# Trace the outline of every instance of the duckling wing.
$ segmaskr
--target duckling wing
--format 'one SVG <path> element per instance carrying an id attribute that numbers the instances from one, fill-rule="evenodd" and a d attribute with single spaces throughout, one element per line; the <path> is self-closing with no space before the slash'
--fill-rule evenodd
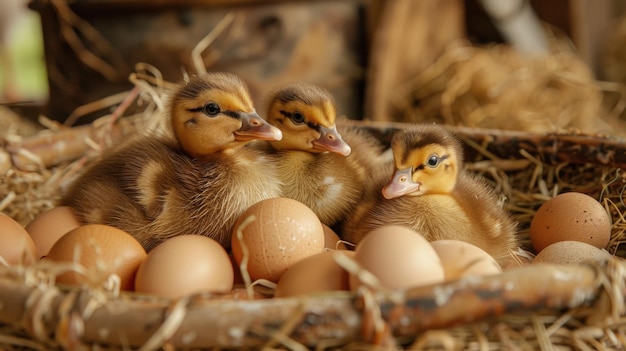
<path id="1" fill-rule="evenodd" d="M 132 233 L 159 215 L 162 207 L 161 194 L 165 185 L 173 181 L 164 176 L 172 166 L 168 156 L 170 149 L 163 142 L 150 138 L 143 138 L 138 140 L 130 142 L 114 151 L 106 153 L 97 161 L 83 172 L 70 186 L 62 198 L 61 204 L 70 206 L 74 208 L 80 220 L 85 223 L 100 223 L 114 226 Z"/>

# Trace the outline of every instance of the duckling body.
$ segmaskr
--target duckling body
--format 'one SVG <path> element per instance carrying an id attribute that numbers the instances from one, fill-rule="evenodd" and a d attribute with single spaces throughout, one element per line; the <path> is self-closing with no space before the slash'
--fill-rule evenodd
<path id="1" fill-rule="evenodd" d="M 241 81 L 233 75 L 212 74 L 195 78 L 175 93 L 171 104 L 172 122 L 175 138 L 153 136 L 139 137 L 103 156 L 73 183 L 61 202 L 74 208 L 83 223 L 103 223 L 123 229 L 138 239 L 147 251 L 172 236 L 190 234 L 202 234 L 217 240 L 225 247 L 229 248 L 232 227 L 240 214 L 253 204 L 262 200 L 280 196 L 281 186 L 271 157 L 247 145 L 252 139 L 278 139 L 281 133 L 256 115 Z"/>
<path id="2" fill-rule="evenodd" d="M 359 144 L 359 150 L 352 149 L 338 131 L 335 124 L 336 116 L 334 101 L 329 92 L 315 85 L 297 82 L 282 87 L 275 91 L 268 105 L 267 119 L 269 123 L 280 129 L 284 138 L 279 141 L 268 141 L 271 151 L 276 158 L 279 178 L 283 185 L 282 196 L 297 200 L 305 204 L 317 214 L 321 222 L 331 227 L 343 220 L 362 198 L 364 189 L 367 185 L 368 165 L 363 163 L 357 156 L 360 152 L 365 152 L 364 148 L 369 147 L 372 153 L 380 153 L 381 146 L 374 144 L 374 138 L 368 138 L 355 132 L 347 131 L 352 142 Z"/>
<path id="3" fill-rule="evenodd" d="M 510 251 L 517 248 L 516 231 L 515 223 L 501 206 L 498 196 L 483 179 L 462 170 L 462 148 L 454 136 L 441 127 L 433 125 L 424 125 L 410 130 L 400 131 L 393 137 L 392 146 L 394 156 L 395 172 L 391 178 L 386 181 L 378 180 L 378 191 L 376 195 L 362 204 L 344 228 L 343 235 L 345 240 L 357 243 L 370 231 L 379 227 L 393 224 L 407 226 L 422 234 L 430 241 L 445 239 L 463 240 L 482 248 L 499 261 L 506 262 Z"/>

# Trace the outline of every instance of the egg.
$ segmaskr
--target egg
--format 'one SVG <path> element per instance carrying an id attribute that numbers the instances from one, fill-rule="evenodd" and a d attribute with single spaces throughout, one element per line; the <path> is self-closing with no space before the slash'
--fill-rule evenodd
<path id="1" fill-rule="evenodd" d="M 135 275 L 140 265 L 146 259 L 146 252 L 139 242 L 129 234 L 115 227 L 99 224 L 88 224 L 76 228 L 63 235 L 50 249 L 44 260 L 56 262 L 76 262 L 83 266 L 86 270 L 85 274 L 75 271 L 65 273 L 57 277 L 57 282 L 67 284 L 77 285 L 86 284 L 103 284 L 113 273 L 120 277 L 120 289 L 131 291 L 134 287 Z"/>
<path id="2" fill-rule="evenodd" d="M 537 254 L 532 262 L 533 264 L 540 263 L 546 263 L 572 265 L 581 264 L 588 261 L 603 261 L 609 259 L 612 255 L 607 251 L 586 243 L 577 241 L 560 241 L 547 246 L 542 251 Z"/>
<path id="3" fill-rule="evenodd" d="M 526 250 L 520 247 L 516 250 L 512 252 L 510 256 L 506 259 L 505 259 L 501 265 L 502 269 L 506 271 L 507 270 L 514 269 L 526 266 L 532 263 L 534 259 L 535 255 L 529 251 Z"/>
<path id="4" fill-rule="evenodd" d="M 18 264 L 29 265 L 35 263 L 37 260 L 37 250 L 35 244 L 25 228 L 12 218 L 0 212 L 0 257 L 10 265 L 20 265 Z"/>
<path id="5" fill-rule="evenodd" d="M 33 240 L 37 248 L 37 257 L 40 258 L 48 254 L 49 250 L 58 239 L 65 234 L 81 225 L 72 208 L 65 206 L 59 206 L 41 213 L 28 223 L 25 228 Z"/>
<path id="6" fill-rule="evenodd" d="M 248 251 L 246 269 L 252 280 L 265 279 L 276 283 L 284 271 L 303 258 L 322 252 L 324 248 L 325 238 L 322 224 L 317 216 L 309 207 L 298 201 L 286 198 L 273 198 L 258 202 L 242 213 L 235 225 L 232 237 L 232 253 L 239 265 L 244 260 L 244 248 Z M 241 238 L 237 233 L 241 230 Z"/>
<path id="7" fill-rule="evenodd" d="M 334 250 L 338 249 L 343 250 L 347 250 L 346 246 L 335 232 L 335 231 L 328 226 L 322 223 L 324 234 L 324 246 L 326 249 L 330 249 Z"/>
<path id="8" fill-rule="evenodd" d="M 355 249 L 354 259 L 361 267 L 374 275 L 382 286 L 391 289 L 403 289 L 442 282 L 445 278 L 444 268 L 436 251 L 423 235 L 409 228 L 395 225 L 389 225 L 374 230 L 366 234 L 362 240 L 358 243 Z M 361 284 L 357 275 L 351 275 L 349 282 L 352 290 L 357 289 Z"/>
<path id="9" fill-rule="evenodd" d="M 473 276 L 497 274 L 502 272 L 501 268 L 494 258 L 482 249 L 470 243 L 458 240 L 435 240 L 431 244 L 441 260 L 445 275 L 445 280 L 452 280 L 468 276 Z"/>
<path id="10" fill-rule="evenodd" d="M 575 192 L 566 192 L 558 195 L 542 204 L 535 214 L 531 222 L 529 234 L 533 248 L 538 253 L 550 244 L 561 241 L 577 241 L 587 243 L 599 248 L 605 248 L 608 244 L 611 233 L 611 219 L 604 207 L 594 198 L 586 194 Z"/>
<path id="11" fill-rule="evenodd" d="M 348 273 L 335 261 L 334 256 L 337 252 L 337 250 L 326 251 L 304 258 L 285 271 L 278 282 L 274 296 L 279 297 L 295 296 L 319 292 L 349 290 Z M 354 251 L 341 250 L 341 252 L 353 257 Z"/>
<path id="12" fill-rule="evenodd" d="M 234 275 L 232 263 L 226 250 L 216 241 L 203 235 L 181 235 L 169 239 L 160 244 L 149 252 L 146 259 L 139 268 L 136 276 L 135 285 L 136 292 L 171 298 L 175 298 L 204 291 L 223 293 L 231 291 L 233 287 Z"/>

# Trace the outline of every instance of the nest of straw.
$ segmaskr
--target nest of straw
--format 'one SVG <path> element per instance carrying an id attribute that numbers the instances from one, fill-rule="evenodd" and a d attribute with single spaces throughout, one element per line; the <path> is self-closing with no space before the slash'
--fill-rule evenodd
<path id="1" fill-rule="evenodd" d="M 406 81 L 392 103 L 395 120 L 407 122 L 437 122 L 451 125 L 545 133 L 567 130 L 582 130 L 586 132 L 611 134 L 623 136 L 626 125 L 621 118 L 624 109 L 623 86 L 597 80 L 589 67 L 565 41 L 554 37 L 552 41 L 551 51 L 545 54 L 525 55 L 508 45 L 496 44 L 484 47 L 478 47 L 466 42 L 457 42 L 450 45 L 436 61 L 416 76 Z"/>
<path id="2" fill-rule="evenodd" d="M 521 244 L 530 251 L 528 229 L 534 213 L 543 202 L 564 191 L 579 191 L 598 198 L 613 218 L 612 236 L 608 249 L 615 257 L 607 262 L 579 266 L 521 267 L 493 276 L 460 280 L 401 292 L 367 288 L 354 293 L 340 292 L 289 298 L 263 298 L 249 293 L 248 288 L 225 295 L 199 294 L 178 299 L 165 299 L 134 294 L 104 287 L 64 287 L 55 285 L 53 277 L 70 268 L 41 262 L 31 267 L 0 267 L 0 342 L 16 349 L 137 348 L 144 350 L 187 348 L 241 349 L 262 347 L 281 349 L 365 349 L 399 347 L 419 350 L 556 349 L 592 350 L 624 347 L 624 303 L 626 264 L 622 258 L 626 227 L 626 205 L 623 200 L 626 178 L 622 171 L 626 146 L 616 139 L 604 136 L 575 134 L 544 134 L 449 126 L 464 142 L 468 170 L 485 176 L 502 196 L 505 206 L 519 223 Z M 5 135 L 3 152 L 8 165 L 0 184 L 3 194 L 0 209 L 25 225 L 39 213 L 54 206 L 62 190 L 85 165 L 96 160 L 101 151 L 127 135 L 163 128 L 162 99 L 169 87 L 142 68 L 131 79 L 136 87 L 118 98 L 110 114 L 88 125 L 69 128 L 43 119 L 44 129 L 31 136 Z M 409 124 L 351 121 L 387 143 L 395 131 Z M 338 258 L 354 274 L 360 274 L 359 269 Z M 133 114 L 125 113 L 131 105 Z"/>

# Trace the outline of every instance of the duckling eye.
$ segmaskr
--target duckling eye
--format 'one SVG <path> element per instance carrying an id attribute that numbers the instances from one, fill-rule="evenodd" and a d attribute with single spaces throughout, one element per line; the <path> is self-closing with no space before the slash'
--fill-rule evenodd
<path id="1" fill-rule="evenodd" d="M 292 121 L 296 124 L 300 124 L 305 123 L 305 119 L 304 115 L 300 112 L 293 112 L 290 117 Z"/>
<path id="2" fill-rule="evenodd" d="M 203 109 L 203 111 L 206 115 L 210 116 L 214 116 L 221 112 L 219 105 L 216 103 L 212 102 L 207 104 L 206 104 Z"/>
<path id="3" fill-rule="evenodd" d="M 426 165 L 430 167 L 436 167 L 438 164 L 440 160 L 440 159 L 435 153 L 428 158 Z"/>

